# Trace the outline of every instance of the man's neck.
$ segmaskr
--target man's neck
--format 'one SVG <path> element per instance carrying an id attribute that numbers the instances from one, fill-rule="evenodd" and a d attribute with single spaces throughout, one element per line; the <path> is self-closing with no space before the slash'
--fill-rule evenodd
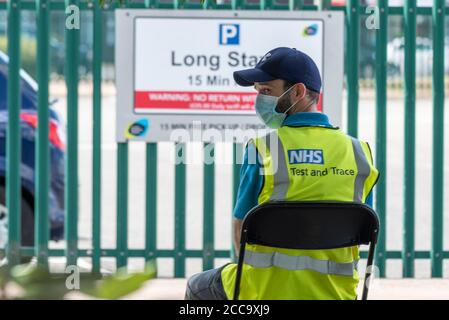
<path id="1" fill-rule="evenodd" d="M 298 113 L 313 112 L 318 112 L 317 106 L 315 102 L 314 104 L 313 104 L 305 109 L 305 110 L 300 111 L 296 110 L 292 110 L 294 111 L 287 113 L 290 115 Z M 298 109 L 300 110 L 299 107 Z"/>
<path id="2" fill-rule="evenodd" d="M 309 107 L 308 110 L 304 111 L 305 112 L 318 112 L 316 103 L 315 103 Z"/>

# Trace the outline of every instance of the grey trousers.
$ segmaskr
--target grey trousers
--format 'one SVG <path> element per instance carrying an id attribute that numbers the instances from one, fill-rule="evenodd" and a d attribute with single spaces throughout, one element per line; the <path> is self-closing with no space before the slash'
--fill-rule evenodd
<path id="1" fill-rule="evenodd" d="M 209 270 L 196 274 L 189 278 L 187 285 L 185 296 L 185 300 L 227 300 L 227 298 L 222 284 L 221 275 L 221 271 L 226 265 L 219 268 Z"/>

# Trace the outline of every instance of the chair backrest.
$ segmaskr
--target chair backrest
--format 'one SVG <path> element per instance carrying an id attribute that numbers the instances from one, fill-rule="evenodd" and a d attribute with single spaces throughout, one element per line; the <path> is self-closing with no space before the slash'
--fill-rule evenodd
<path id="1" fill-rule="evenodd" d="M 245 241 L 250 244 L 257 244 L 272 247 L 294 249 L 329 249 L 376 243 L 379 229 L 379 221 L 375 212 L 367 205 L 358 203 L 338 202 L 299 202 L 274 201 L 265 203 L 254 208 L 249 212 L 244 220 L 242 229 L 246 234 Z"/>

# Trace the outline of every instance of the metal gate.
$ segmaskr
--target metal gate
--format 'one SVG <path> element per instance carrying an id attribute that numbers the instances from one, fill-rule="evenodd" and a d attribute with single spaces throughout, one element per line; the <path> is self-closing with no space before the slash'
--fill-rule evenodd
<path id="1" fill-rule="evenodd" d="M 92 272 L 100 272 L 100 257 L 115 257 L 118 267 L 127 265 L 128 258 L 139 257 L 149 260 L 156 258 L 174 258 L 174 277 L 185 277 L 185 258 L 201 258 L 204 269 L 213 268 L 215 258 L 228 258 L 232 253 L 228 250 L 216 250 L 214 243 L 214 164 L 204 164 L 204 194 L 203 250 L 186 250 L 185 238 L 186 168 L 183 163 L 175 165 L 175 237 L 173 250 L 159 249 L 156 243 L 157 178 L 157 144 L 151 143 L 146 144 L 145 247 L 140 249 L 128 249 L 128 143 L 117 143 L 117 237 L 115 249 L 104 249 L 101 245 L 101 154 L 102 136 L 101 132 L 102 106 L 102 45 L 104 12 L 112 10 L 121 5 L 106 3 L 106 7 L 101 8 L 98 1 L 82 1 L 68 0 L 64 2 L 43 0 L 31 1 L 9 0 L 0 3 L 0 12 L 6 10 L 9 65 L 7 100 L 9 119 L 7 126 L 7 162 L 6 175 L 7 205 L 9 212 L 9 245 L 7 251 L 9 261 L 13 264 L 19 263 L 20 256 L 36 256 L 40 264 L 48 266 L 49 257 L 66 256 L 68 265 L 76 264 L 78 257 L 90 257 L 92 261 Z M 431 259 L 431 277 L 443 277 L 443 259 L 449 259 L 449 252 L 443 249 L 444 106 L 445 90 L 444 58 L 445 54 L 445 18 L 449 13 L 444 0 L 433 0 L 433 7 L 417 8 L 415 0 L 404 0 L 404 7 L 389 7 L 388 0 L 377 0 L 378 26 L 375 31 L 375 71 L 374 86 L 376 115 L 375 124 L 375 163 L 382 175 L 375 190 L 375 208 L 381 220 L 381 231 L 376 256 L 376 264 L 379 268 L 381 278 L 386 276 L 386 261 L 390 259 L 402 260 L 402 273 L 404 277 L 414 277 L 414 266 L 416 259 Z M 92 70 L 93 88 L 92 229 L 92 249 L 80 251 L 78 244 L 78 77 L 80 32 L 76 29 L 65 29 L 66 58 L 65 79 L 67 90 L 67 141 L 65 175 L 65 249 L 49 249 L 48 197 L 49 179 L 48 103 L 49 99 L 49 17 L 52 11 L 63 11 L 70 5 L 76 5 L 83 11 L 91 11 L 93 16 L 93 55 Z M 388 19 L 392 16 L 402 17 L 404 29 L 404 67 L 403 88 L 405 107 L 403 194 L 403 250 L 390 251 L 386 249 L 387 201 L 386 181 L 388 176 L 387 169 L 387 45 Z M 416 19 L 420 16 L 431 16 L 433 71 L 432 75 L 433 127 L 433 151 L 431 157 L 432 171 L 431 250 L 419 251 L 415 249 L 415 173 L 416 103 Z M 20 247 L 20 203 L 21 195 L 20 162 L 21 157 L 20 142 L 20 69 L 21 13 L 27 10 L 36 12 L 37 22 L 37 81 L 39 85 L 38 100 L 38 129 L 36 141 L 35 212 L 35 247 Z M 361 23 L 372 12 L 355 0 L 346 0 L 346 6 L 333 7 L 330 1 L 324 0 L 317 5 L 306 5 L 303 0 L 275 1 L 267 0 L 253 1 L 230 0 L 222 4 L 189 2 L 183 4 L 176 0 L 146 0 L 142 2 L 124 1 L 123 8 L 156 8 L 220 10 L 341 10 L 345 12 L 346 22 L 345 54 L 346 58 L 347 132 L 357 137 L 359 126 L 359 65 L 352 61 L 358 61 Z M 239 165 L 233 164 L 233 191 L 234 199 L 238 187 Z M 235 155 L 241 146 L 234 145 Z"/>

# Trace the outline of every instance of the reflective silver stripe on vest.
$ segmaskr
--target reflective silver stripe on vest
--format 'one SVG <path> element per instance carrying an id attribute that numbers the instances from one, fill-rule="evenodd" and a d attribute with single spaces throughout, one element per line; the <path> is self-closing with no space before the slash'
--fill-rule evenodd
<path id="1" fill-rule="evenodd" d="M 244 263 L 257 268 L 263 268 L 276 267 L 289 270 L 310 270 L 318 272 L 322 274 L 333 275 L 352 276 L 355 269 L 356 271 L 357 269 L 358 260 L 348 263 L 339 263 L 328 260 L 320 260 L 305 256 L 293 256 L 277 252 L 267 253 L 260 253 L 249 250 L 245 251 Z"/>
<path id="2" fill-rule="evenodd" d="M 265 143 L 267 147 L 270 152 L 274 173 L 273 180 L 273 192 L 269 200 L 284 200 L 286 196 L 289 186 L 289 179 L 288 170 L 286 162 L 284 148 L 281 140 L 275 130 L 265 137 Z"/>
<path id="3" fill-rule="evenodd" d="M 353 149 L 357 167 L 357 175 L 355 179 L 354 190 L 354 196 L 353 201 L 361 203 L 363 199 L 364 184 L 370 173 L 370 166 L 361 146 L 361 142 L 355 138 L 351 137 L 352 141 Z"/>

